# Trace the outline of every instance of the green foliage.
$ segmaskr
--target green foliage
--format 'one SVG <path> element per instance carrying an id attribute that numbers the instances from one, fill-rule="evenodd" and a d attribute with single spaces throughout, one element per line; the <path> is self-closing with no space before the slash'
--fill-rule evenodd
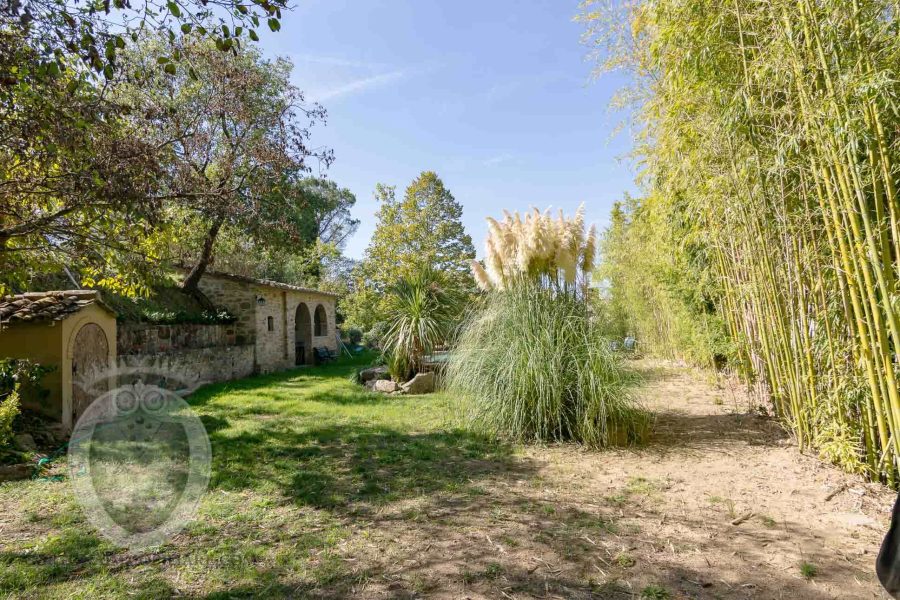
<path id="1" fill-rule="evenodd" d="M 434 351 L 437 346 L 446 342 L 460 315 L 463 297 L 448 282 L 444 274 L 429 270 L 425 270 L 413 276 L 403 278 L 387 291 L 387 328 L 382 340 L 384 354 L 392 377 L 397 381 L 406 381 L 420 371 L 423 358 Z"/>
<path id="2" fill-rule="evenodd" d="M 819 574 L 819 570 L 817 566 L 811 563 L 805 561 L 800 564 L 800 572 L 803 577 L 807 579 L 813 579 Z"/>
<path id="3" fill-rule="evenodd" d="M 7 447 L 11 442 L 13 430 L 13 423 L 19 412 L 19 387 L 17 383 L 8 394 L 4 395 L 0 394 L 0 449 Z"/>
<path id="4" fill-rule="evenodd" d="M 223 308 L 212 308 L 199 302 L 195 297 L 184 293 L 170 281 L 152 284 L 145 294 L 132 297 L 108 293 L 104 295 L 104 300 L 117 314 L 117 319 L 121 322 L 139 322 L 161 324 L 193 323 L 204 324 L 233 323 L 236 318 Z"/>
<path id="5" fill-rule="evenodd" d="M 522 284 L 486 296 L 484 307 L 475 311 L 464 325 L 448 366 L 447 387 L 462 397 L 460 408 L 463 419 L 475 428 L 523 442 L 542 442 L 572 440 L 594 448 L 642 441 L 648 429 L 648 415 L 635 404 L 628 391 L 628 375 L 608 348 L 608 344 L 590 318 L 587 304 L 571 295 L 558 293 L 536 283 Z"/>
<path id="6" fill-rule="evenodd" d="M 83 72 L 71 67 L 56 68 L 52 77 L 48 76 L 38 50 L 30 46 L 20 31 L 0 26 L 0 205 L 0 294 L 27 286 L 33 276 L 70 270 L 84 275 L 85 283 L 133 295 L 158 264 L 164 229 L 150 227 L 159 212 L 152 196 L 161 173 L 158 149 L 144 139 L 131 134 L 124 122 L 125 107 L 91 85 Z"/>
<path id="7" fill-rule="evenodd" d="M 46 367 L 25 359 L 0 359 L 0 451 L 9 445 L 12 437 L 13 429 L 13 423 L 20 411 L 20 390 L 27 389 L 39 397 L 43 391 L 40 385 L 41 379 L 47 373 L 54 370 L 50 367 Z"/>
<path id="8" fill-rule="evenodd" d="M 26 359 L 0 359 L 0 397 L 11 393 L 15 387 L 29 388 L 37 390 L 44 375 L 54 370 L 54 367 L 45 366 Z"/>
<path id="9" fill-rule="evenodd" d="M 351 265 L 342 255 L 347 239 L 355 233 L 360 222 L 351 213 L 357 198 L 347 189 L 341 188 L 333 181 L 316 178 L 302 178 L 295 182 L 287 182 L 280 217 L 288 222 L 298 236 L 273 240 L 249 234 L 244 227 L 227 224 L 219 231 L 213 252 L 215 270 L 341 293 L 346 293 Z M 190 264 L 197 260 L 206 229 L 201 226 L 190 229 L 179 239 L 175 250 L 179 262 Z"/>
<path id="10" fill-rule="evenodd" d="M 900 162 L 897 56 L 900 51 L 897 5 L 893 0 L 824 1 L 792 0 L 713 2 L 702 0 L 614 2 L 610 11 L 593 1 L 584 2 L 583 20 L 606 68 L 630 68 L 636 85 L 626 93 L 636 104 L 638 147 L 646 187 L 643 201 L 624 211 L 624 221 L 613 225 L 607 255 L 612 303 L 658 352 L 704 362 L 721 355 L 751 384 L 771 398 L 774 411 L 791 430 L 800 447 L 814 450 L 845 468 L 897 484 L 900 453 L 900 302 L 900 199 L 897 173 Z"/>
<path id="11" fill-rule="evenodd" d="M 434 172 L 426 171 L 408 186 L 402 199 L 396 199 L 393 187 L 378 184 L 375 194 L 380 206 L 377 216 L 378 222 L 364 260 L 354 272 L 354 291 L 340 304 L 349 325 L 367 331 L 385 318 L 387 310 L 384 292 L 403 278 L 415 276 L 425 268 L 442 273 L 447 279 L 447 285 L 464 290 L 474 290 L 474 282 L 471 275 L 469 265 L 475 254 L 471 239 L 461 223 L 462 207 Z"/>
<path id="12" fill-rule="evenodd" d="M 140 33 L 153 30 L 172 38 L 176 35 L 194 32 L 205 37 L 222 52 L 237 50 L 247 38 L 256 42 L 261 19 L 266 19 L 270 31 L 280 30 L 281 11 L 288 6 L 284 0 L 268 0 L 264 2 L 240 2 L 225 0 L 217 3 L 215 9 L 202 0 L 147 0 L 138 6 L 119 0 L 100 4 L 88 3 L 43 2 L 39 0 L 24 0 L 5 5 L 0 17 L 0 30 L 17 30 L 28 44 L 39 49 L 42 68 L 41 77 L 48 80 L 75 62 L 78 69 L 91 74 L 93 79 L 113 80 L 122 71 L 121 56 L 122 50 L 137 42 Z M 160 71 L 170 75 L 176 75 L 181 57 L 176 53 L 161 53 L 153 58 Z M 134 73 L 125 69 L 126 76 Z"/>
<path id="13" fill-rule="evenodd" d="M 380 349 L 382 346 L 382 341 L 388 325 L 386 322 L 382 321 L 377 323 L 368 331 L 364 332 L 362 342 L 365 347 L 372 349 Z"/>
<path id="14" fill-rule="evenodd" d="M 346 338 L 350 345 L 356 346 L 362 343 L 363 337 L 363 332 L 358 329 L 352 328 L 344 331 Z"/>
<path id="15" fill-rule="evenodd" d="M 619 567 L 625 568 L 629 568 L 633 567 L 636 563 L 635 558 L 631 555 L 625 552 L 621 552 L 615 555 L 614 560 Z"/>
<path id="16" fill-rule="evenodd" d="M 339 285 L 340 248 L 358 225 L 349 212 L 356 200 L 350 192 L 326 180 L 304 177 L 310 155 L 326 165 L 332 160 L 330 150 L 308 150 L 309 128 L 326 113 L 319 105 L 305 106 L 301 92 L 290 83 L 290 62 L 265 60 L 256 48 L 236 46 L 225 53 L 201 31 L 171 37 L 144 33 L 126 48 L 117 48 L 117 60 L 130 76 L 98 88 L 91 76 L 76 64 L 57 67 L 49 78 L 39 48 L 29 46 L 21 31 L 0 28 L 0 72 L 5 73 L 0 92 L 0 234 L 0 293 L 30 288 L 36 278 L 66 271 L 80 286 L 102 288 L 127 296 L 142 296 L 171 262 L 198 266 L 185 285 L 191 290 L 217 251 L 221 250 L 223 267 L 239 273 L 316 285 L 323 280 Z M 173 67 L 178 60 L 190 61 L 190 73 Z"/>
<path id="17" fill-rule="evenodd" d="M 667 600 L 672 597 L 666 588 L 655 584 L 646 587 L 641 591 L 641 600 Z"/>
<path id="18" fill-rule="evenodd" d="M 175 231 L 187 239 L 196 239 L 193 252 L 179 257 L 193 267 L 183 281 L 184 289 L 195 292 L 200 278 L 213 258 L 219 233 L 230 228 L 261 247 L 300 247 L 316 242 L 318 221 L 310 215 L 333 212 L 331 197 L 325 191 L 341 194 L 326 184 L 312 184 L 304 180 L 310 156 L 327 165 L 332 160 L 330 151 L 308 149 L 311 125 L 325 117 L 325 110 L 318 105 L 304 106 L 302 93 L 291 82 L 291 64 L 284 59 L 266 60 L 257 48 L 245 47 L 222 53 L 201 35 L 189 34 L 170 39 L 163 36 L 145 35 L 137 48 L 128 51 L 124 57 L 130 69 L 140 74 L 114 87 L 118 100 L 131 106 L 129 123 L 136 137 L 166 150 L 163 158 L 170 176 L 162 180 L 159 192 L 167 201 L 166 217 L 176 224 Z M 159 53 L 177 53 L 192 65 L 194 75 L 180 72 L 173 76 L 154 68 Z"/>
<path id="19" fill-rule="evenodd" d="M 606 284 L 597 302 L 601 325 L 608 337 L 620 340 L 628 335 L 636 336 L 643 348 L 658 356 L 683 359 L 695 364 L 713 366 L 715 357 L 726 355 L 729 351 L 724 324 L 716 309 L 720 292 L 716 286 L 702 247 L 685 243 L 675 244 L 671 239 L 685 239 L 671 228 L 682 218 L 679 207 L 668 201 L 666 196 L 657 194 L 643 199 L 627 198 L 613 207 L 610 224 L 603 234 L 600 247 L 601 262 L 596 275 Z"/>

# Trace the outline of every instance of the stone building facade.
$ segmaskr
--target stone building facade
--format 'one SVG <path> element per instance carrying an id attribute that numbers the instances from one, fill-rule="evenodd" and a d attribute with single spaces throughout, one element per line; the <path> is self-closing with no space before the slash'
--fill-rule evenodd
<path id="1" fill-rule="evenodd" d="M 38 292 L 0 298 L 0 358 L 25 358 L 54 369 L 41 381 L 49 394 L 45 397 L 22 396 L 24 405 L 57 420 L 69 431 L 89 404 L 121 375 L 135 369 L 149 367 L 204 383 L 230 380 L 315 363 L 313 348 L 323 347 L 333 352 L 339 350 L 335 294 L 276 282 L 210 272 L 201 279 L 200 289 L 214 305 L 226 309 L 237 318 L 233 324 L 179 324 L 117 323 L 116 314 L 102 300 L 99 292 L 87 290 Z M 102 383 L 85 384 L 96 373 L 110 373 Z"/>
<path id="2" fill-rule="evenodd" d="M 254 372 L 266 373 L 314 362 L 313 348 L 322 347 L 338 351 L 338 333 L 336 327 L 336 294 L 265 280 L 260 280 L 225 273 L 209 272 L 201 279 L 200 288 L 213 304 L 226 309 L 235 316 L 234 333 L 236 345 L 252 345 L 254 349 Z"/>

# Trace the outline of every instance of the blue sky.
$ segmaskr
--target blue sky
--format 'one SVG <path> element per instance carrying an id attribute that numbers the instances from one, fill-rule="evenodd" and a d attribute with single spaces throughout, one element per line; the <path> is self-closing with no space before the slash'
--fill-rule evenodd
<path id="1" fill-rule="evenodd" d="M 623 115 L 608 111 L 609 96 L 624 82 L 620 76 L 607 75 L 594 82 L 580 37 L 583 26 L 571 20 L 577 12 L 577 1 L 441 0 L 299 0 L 295 9 L 284 15 L 281 32 L 262 37 L 264 52 L 289 58 L 295 63 L 294 84 L 328 109 L 328 124 L 313 129 L 312 145 L 333 148 L 336 160 L 326 175 L 356 194 L 356 215 L 363 223 L 345 251 L 352 258 L 361 258 L 375 225 L 374 187 L 377 181 L 397 186 L 399 194 L 423 170 L 435 170 L 464 208 L 464 223 L 480 253 L 486 231 L 484 219 L 505 209 L 516 210 L 551 206 L 572 212 L 584 201 L 590 223 L 605 224 L 611 205 L 627 191 L 634 193 L 634 169 L 624 157 L 630 146 L 627 132 L 611 136 Z"/>

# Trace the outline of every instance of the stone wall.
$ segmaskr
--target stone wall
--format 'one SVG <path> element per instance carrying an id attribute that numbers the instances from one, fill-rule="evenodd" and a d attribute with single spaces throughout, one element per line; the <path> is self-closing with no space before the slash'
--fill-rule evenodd
<path id="1" fill-rule="evenodd" d="M 337 350 L 336 325 L 336 304 L 334 296 L 311 291 L 307 292 L 280 289 L 261 285 L 253 285 L 253 297 L 263 298 L 266 302 L 256 304 L 256 357 L 258 371 L 269 372 L 293 367 L 296 363 L 296 347 L 298 339 L 306 344 L 306 364 L 312 363 L 312 347 L 326 347 L 332 350 Z M 313 330 L 315 310 L 320 305 L 324 308 L 326 315 L 324 331 L 322 336 L 315 336 Z M 298 328 L 298 311 L 309 311 L 309 332 Z"/>
<path id="2" fill-rule="evenodd" d="M 134 323 L 120 323 L 118 329 L 118 365 L 120 369 L 127 367 L 140 367 L 171 374 L 176 379 L 180 379 L 187 383 L 197 381 L 208 383 L 224 381 L 246 377 L 254 373 L 255 357 L 255 346 L 251 343 L 238 343 L 237 324 L 184 324 L 162 325 Z"/>
<path id="3" fill-rule="evenodd" d="M 216 306 L 227 309 L 236 319 L 234 326 L 237 345 L 254 343 L 257 330 L 256 325 L 256 297 L 253 290 L 248 284 L 223 278 L 203 276 L 200 281 L 199 288 Z"/>
<path id="4" fill-rule="evenodd" d="M 256 310 L 256 327 L 257 331 L 255 340 L 257 368 L 261 372 L 270 372 L 286 368 L 292 364 L 289 360 L 290 355 L 289 351 L 288 326 L 286 315 L 285 291 L 263 286 L 253 286 L 254 296 L 264 299 L 264 303 L 257 303 Z"/>
<path id="5" fill-rule="evenodd" d="M 169 325 L 134 323 L 119 323 L 117 345 L 119 355 L 149 354 L 149 355 L 187 349 L 230 346 L 237 345 L 236 324 L 173 324 Z"/>
<path id="6" fill-rule="evenodd" d="M 255 346 L 248 344 L 235 346 L 224 346 L 175 350 L 157 354 L 141 354 L 119 355 L 117 363 L 120 370 L 136 367 L 157 371 L 162 375 L 167 375 L 184 383 L 199 382 L 206 384 L 248 377 L 254 373 L 254 360 Z"/>
<path id="7" fill-rule="evenodd" d="M 254 346 L 254 371 L 266 373 L 293 367 L 297 361 L 297 339 L 301 340 L 306 347 L 306 364 L 312 363 L 312 348 L 321 346 L 337 351 L 336 326 L 336 296 L 311 290 L 299 290 L 277 284 L 269 285 L 257 282 L 239 280 L 227 275 L 207 274 L 200 280 L 200 290 L 216 305 L 226 309 L 238 319 L 234 324 L 235 344 L 250 344 Z M 322 305 L 326 315 L 324 335 L 315 336 L 312 329 L 316 307 Z M 297 326 L 297 311 L 308 311 L 311 327 L 307 330 Z"/>

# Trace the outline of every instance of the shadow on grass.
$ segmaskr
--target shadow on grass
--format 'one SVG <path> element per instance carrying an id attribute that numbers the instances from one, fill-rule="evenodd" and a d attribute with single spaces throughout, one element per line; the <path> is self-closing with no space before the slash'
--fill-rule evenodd
<path id="1" fill-rule="evenodd" d="M 104 577 L 115 574 L 120 596 L 212 598 L 293 597 L 335 598 L 382 597 L 498 597 L 637 598 L 644 586 L 656 585 L 678 597 L 716 598 L 775 597 L 823 599 L 832 595 L 766 562 L 769 555 L 794 553 L 796 540 L 812 539 L 800 523 L 784 523 L 782 537 L 754 521 L 735 529 L 725 516 L 656 513 L 655 499 L 637 502 L 634 488 L 615 503 L 553 489 L 541 490 L 536 463 L 513 455 L 512 448 L 469 432 L 456 430 L 418 431 L 397 426 L 365 407 L 310 407 L 290 401 L 303 400 L 344 405 L 385 402 L 348 382 L 354 366 L 335 366 L 266 376 L 207 388 L 190 400 L 196 406 L 208 405 L 203 417 L 213 445 L 212 491 L 259 491 L 279 499 L 259 509 L 258 522 L 276 518 L 281 504 L 320 510 L 289 511 L 292 517 L 314 513 L 313 528 L 264 532 L 254 522 L 240 523 L 242 495 L 225 504 L 219 528 L 201 523 L 162 556 L 126 557 L 77 527 L 28 549 L 0 552 L 0 592 L 34 592 L 49 584 L 86 581 L 93 590 Z M 766 425 L 751 420 L 734 422 L 734 415 L 681 415 L 665 414 L 659 437 L 643 450 L 649 459 L 666 448 L 708 448 L 720 445 L 767 443 Z M 828 580 L 841 581 L 863 576 L 823 546 L 808 555 Z M 666 520 L 678 520 L 678 531 L 689 533 L 687 541 L 674 540 L 678 552 L 696 552 L 713 560 L 688 566 L 660 549 L 673 548 L 672 532 L 661 527 Z M 345 528 L 349 537 L 371 529 L 376 549 L 356 548 L 331 553 L 341 536 L 332 539 L 331 528 Z M 182 589 L 172 575 L 186 565 L 204 574 L 194 588 Z M 734 585 L 734 563 L 722 558 L 748 554 L 748 568 Z M 210 400 L 229 389 L 246 391 L 250 401 L 230 399 L 210 404 Z M 630 529 L 625 515 L 653 514 L 644 529 Z M 630 566 L 617 565 L 615 555 L 626 548 L 640 561 Z M 274 548 L 284 553 L 285 562 L 258 559 Z M 429 410 L 411 403 L 408 410 Z"/>
<path id="2" fill-rule="evenodd" d="M 59 535 L 46 537 L 37 547 L 21 551 L 0 551 L 0 590 L 8 592 L 41 586 L 63 581 L 98 572 L 102 567 L 105 557 L 114 550 L 96 535 L 85 531 L 70 529 Z"/>
<path id="3" fill-rule="evenodd" d="M 465 431 L 445 431 L 426 433 L 407 433 L 381 427 L 348 424 L 325 426 L 302 431 L 284 430 L 249 432 L 230 437 L 224 431 L 211 433 L 214 460 L 211 487 L 230 491 L 275 486 L 294 503 L 319 508 L 342 508 L 358 510 L 354 503 L 377 505 L 442 491 L 452 491 L 480 477 L 505 472 L 521 477 L 528 466 L 521 461 L 514 461 L 509 447 Z"/>

